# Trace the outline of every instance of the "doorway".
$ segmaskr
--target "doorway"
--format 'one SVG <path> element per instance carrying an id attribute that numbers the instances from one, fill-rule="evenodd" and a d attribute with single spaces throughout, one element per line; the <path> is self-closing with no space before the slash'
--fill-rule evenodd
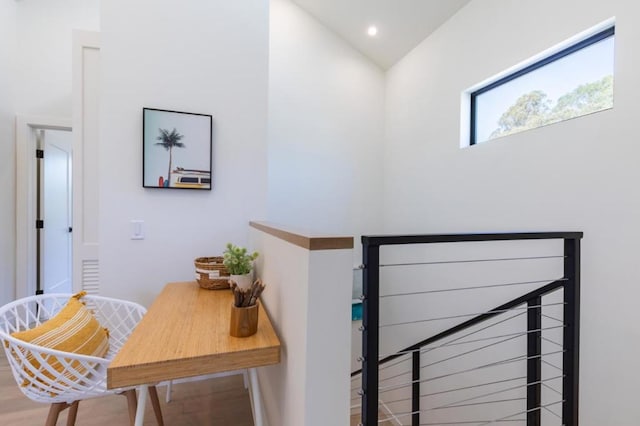
<path id="1" fill-rule="evenodd" d="M 16 298 L 26 297 L 41 292 L 72 292 L 74 288 L 72 280 L 72 235 L 69 231 L 71 226 L 71 203 L 72 143 L 71 120 L 51 117 L 25 116 L 17 116 L 16 124 Z"/>
<path id="2" fill-rule="evenodd" d="M 72 157 L 71 153 L 72 141 L 72 133 L 67 130 L 37 129 L 38 156 L 37 176 L 37 188 L 38 200 L 36 207 L 36 214 L 38 218 L 36 222 L 36 293 L 72 293 L 72 287 L 72 187 Z"/>

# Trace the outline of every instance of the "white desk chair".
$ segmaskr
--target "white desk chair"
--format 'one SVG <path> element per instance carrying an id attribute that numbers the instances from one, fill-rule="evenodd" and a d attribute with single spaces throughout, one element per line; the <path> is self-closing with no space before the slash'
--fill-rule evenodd
<path id="1" fill-rule="evenodd" d="M 19 299 L 0 308 L 0 337 L 15 380 L 23 393 L 33 401 L 52 404 L 45 426 L 55 426 L 60 412 L 70 407 L 66 426 L 74 426 L 77 413 L 79 401 L 112 394 L 122 394 L 127 397 L 130 421 L 133 426 L 137 403 L 135 387 L 107 391 L 106 384 L 106 375 L 107 367 L 129 336 L 146 311 L 144 307 L 131 302 L 97 296 L 85 296 L 81 299 L 93 313 L 98 322 L 109 330 L 109 352 L 102 358 L 59 351 L 24 342 L 11 336 L 13 332 L 28 330 L 41 324 L 56 315 L 69 301 L 71 294 L 53 294 L 33 296 Z M 149 393 L 158 424 L 164 426 L 157 394 L 155 387 L 149 387 Z M 61 372 L 51 368 L 52 361 L 59 361 L 65 370 Z M 34 367 L 33 360 L 37 361 L 38 368 Z"/>

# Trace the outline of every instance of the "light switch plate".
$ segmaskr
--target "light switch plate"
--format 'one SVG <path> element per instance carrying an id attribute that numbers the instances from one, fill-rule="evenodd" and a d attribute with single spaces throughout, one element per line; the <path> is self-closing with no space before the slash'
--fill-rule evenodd
<path id="1" fill-rule="evenodd" d="M 144 232 L 144 221 L 142 220 L 131 220 L 132 231 L 131 238 L 133 240 L 144 240 L 145 237 Z"/>

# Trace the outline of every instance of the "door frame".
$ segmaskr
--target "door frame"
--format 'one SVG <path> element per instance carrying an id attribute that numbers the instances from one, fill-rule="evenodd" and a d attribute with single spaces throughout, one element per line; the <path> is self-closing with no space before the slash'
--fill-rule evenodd
<path id="1" fill-rule="evenodd" d="M 36 130 L 55 130 L 72 131 L 72 120 L 68 118 L 18 115 L 16 119 L 16 279 L 15 290 L 16 298 L 34 295 L 36 290 L 36 231 L 35 227 L 36 215 L 35 211 L 36 203 L 36 157 L 37 141 Z"/>

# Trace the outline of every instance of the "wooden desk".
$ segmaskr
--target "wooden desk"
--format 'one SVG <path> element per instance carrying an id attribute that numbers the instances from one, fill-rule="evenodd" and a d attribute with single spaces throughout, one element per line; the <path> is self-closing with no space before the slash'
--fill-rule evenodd
<path id="1" fill-rule="evenodd" d="M 261 402 L 255 367 L 280 363 L 280 342 L 264 309 L 260 306 L 259 311 L 258 332 L 254 335 L 243 339 L 229 336 L 229 326 L 232 295 L 230 290 L 203 290 L 194 282 L 168 283 L 107 369 L 107 385 L 109 389 L 131 386 L 141 386 L 136 423 L 141 425 L 147 391 L 147 384 L 187 377 L 244 369 L 249 370 L 255 425 L 262 425 Z"/>

